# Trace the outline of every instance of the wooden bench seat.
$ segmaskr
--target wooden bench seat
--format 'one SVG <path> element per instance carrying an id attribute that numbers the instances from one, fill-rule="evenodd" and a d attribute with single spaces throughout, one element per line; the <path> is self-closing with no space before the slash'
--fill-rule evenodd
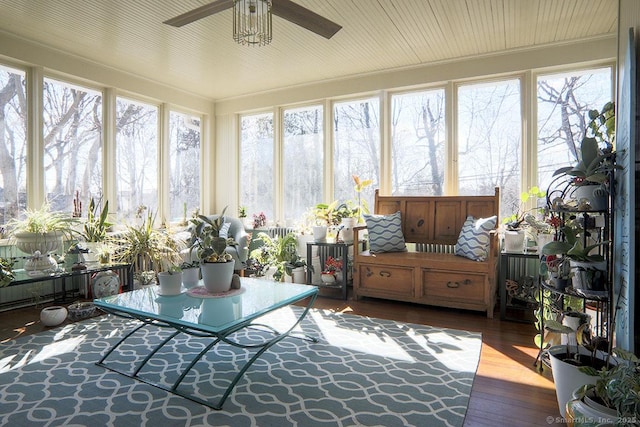
<path id="1" fill-rule="evenodd" d="M 489 255 L 485 261 L 476 261 L 453 254 L 453 250 L 465 220 L 469 215 L 479 218 L 497 215 L 499 204 L 499 191 L 496 187 L 494 196 L 472 196 L 410 197 L 380 196 L 377 189 L 375 196 L 375 213 L 380 214 L 390 214 L 400 210 L 404 237 L 410 248 L 407 252 L 390 252 L 373 254 L 368 251 L 354 252 L 353 278 L 354 298 L 372 297 L 487 312 L 487 317 L 493 317 L 496 295 L 496 276 L 498 253 L 497 234 L 493 233 L 490 242 Z M 354 238 L 359 239 L 365 227 L 356 227 Z"/>

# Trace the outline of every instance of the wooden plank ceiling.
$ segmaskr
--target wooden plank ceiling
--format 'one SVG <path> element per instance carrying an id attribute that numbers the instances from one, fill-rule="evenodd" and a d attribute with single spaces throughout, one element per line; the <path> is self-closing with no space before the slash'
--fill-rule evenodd
<path id="1" fill-rule="evenodd" d="M 333 38 L 327 40 L 276 16 L 273 20 L 273 43 L 265 47 L 240 46 L 232 40 L 232 13 L 230 9 L 180 28 L 166 26 L 163 21 L 210 2 L 205 0 L 1 0 L 0 5 L 0 30 L 36 42 L 100 63 L 213 99 L 223 99 L 300 84 L 503 51 L 610 35 L 617 31 L 617 0 L 293 0 L 299 4 L 343 26 Z"/>

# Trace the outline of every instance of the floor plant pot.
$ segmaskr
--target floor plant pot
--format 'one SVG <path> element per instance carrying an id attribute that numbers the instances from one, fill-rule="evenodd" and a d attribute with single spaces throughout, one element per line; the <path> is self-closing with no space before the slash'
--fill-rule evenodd
<path id="1" fill-rule="evenodd" d="M 226 292 L 230 290 L 235 265 L 234 261 L 229 261 L 227 262 L 223 262 L 203 263 L 201 267 L 202 275 L 202 279 L 205 287 L 209 292 L 214 293 Z"/>
<path id="2" fill-rule="evenodd" d="M 182 279 L 182 273 L 177 273 L 162 272 L 158 273 L 159 287 L 159 294 L 167 296 L 170 295 L 177 295 L 181 293 Z"/>
<path id="3" fill-rule="evenodd" d="M 68 313 L 66 308 L 61 306 L 51 306 L 43 309 L 40 314 L 40 319 L 43 325 L 50 327 L 59 325 L 64 322 L 67 317 Z"/>
<path id="4" fill-rule="evenodd" d="M 588 375 L 580 371 L 580 367 L 570 361 L 564 360 L 567 350 L 567 345 L 552 346 L 548 351 L 556 393 L 559 411 L 564 418 L 566 414 L 566 404 L 572 397 L 573 392 L 579 387 L 586 384 L 594 384 L 599 377 Z M 590 352 L 583 347 L 578 347 L 579 353 L 581 358 L 586 358 L 590 357 Z M 600 352 L 598 358 L 603 366 L 604 364 L 604 355 Z M 576 351 L 576 346 L 570 346 L 570 351 Z"/>

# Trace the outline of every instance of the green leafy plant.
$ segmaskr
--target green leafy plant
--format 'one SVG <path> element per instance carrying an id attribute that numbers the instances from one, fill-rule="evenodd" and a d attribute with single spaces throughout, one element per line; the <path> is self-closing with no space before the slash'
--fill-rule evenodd
<path id="1" fill-rule="evenodd" d="M 599 377 L 595 383 L 582 386 L 577 393 L 581 399 L 589 395 L 594 397 L 605 406 L 616 411 L 617 415 L 623 420 L 621 425 L 634 425 L 640 418 L 640 359 L 631 352 L 617 348 L 613 350 L 618 362 L 596 371 L 593 367 L 581 367 L 580 371 Z"/>
<path id="2" fill-rule="evenodd" d="M 106 238 L 108 229 L 112 224 L 107 221 L 108 217 L 108 201 L 106 201 L 101 211 L 98 214 L 98 208 L 93 198 L 90 199 L 88 212 L 86 221 L 83 225 L 83 230 L 82 235 L 86 242 L 103 242 Z"/>
<path id="3" fill-rule="evenodd" d="M 225 262 L 230 261 L 234 258 L 226 251 L 227 246 L 233 246 L 238 244 L 233 238 L 228 238 L 220 237 L 220 232 L 225 222 L 225 215 L 227 208 L 226 206 L 220 215 L 212 219 L 204 215 L 198 215 L 190 219 L 192 225 L 191 229 L 192 239 L 192 243 L 190 249 L 190 253 L 195 250 L 198 258 L 203 262 Z"/>
<path id="4" fill-rule="evenodd" d="M 78 220 L 60 212 L 55 212 L 51 211 L 49 203 L 45 203 L 38 209 L 26 209 L 20 218 L 15 218 L 9 221 L 7 225 L 14 235 L 18 233 L 27 233 L 42 234 L 59 232 L 70 238 L 76 233 L 74 227 L 78 222 Z"/>
<path id="5" fill-rule="evenodd" d="M 514 213 L 509 216 L 504 218 L 502 222 L 506 225 L 507 229 L 512 230 L 519 230 L 524 221 L 528 224 L 535 222 L 534 219 L 530 214 L 531 211 L 539 210 L 539 208 L 526 209 L 525 207 L 530 200 L 535 199 L 541 199 L 546 197 L 546 192 L 541 190 L 537 186 L 533 186 L 526 192 L 522 192 L 520 195 L 520 201 Z M 533 218 L 528 218 L 530 216 Z"/>
<path id="6" fill-rule="evenodd" d="M 250 257 L 254 259 L 260 264 L 262 271 L 271 267 L 275 267 L 276 271 L 273 277 L 275 281 L 283 281 L 285 273 L 290 275 L 294 265 L 300 266 L 307 264 L 297 254 L 297 239 L 294 233 L 290 233 L 282 237 L 271 238 L 268 234 L 262 232 L 256 237 L 264 242 L 262 246 L 252 251 Z"/>
<path id="7" fill-rule="evenodd" d="M 0 287 L 6 286 L 14 280 L 15 276 L 13 270 L 14 260 L 6 258 L 0 257 Z"/>
<path id="8" fill-rule="evenodd" d="M 615 135 L 615 106 L 614 102 L 607 102 L 600 111 L 591 109 L 588 114 L 590 120 L 586 134 L 581 142 L 579 162 L 575 165 L 558 169 L 554 172 L 554 176 L 563 175 L 572 176 L 574 184 L 579 185 L 590 183 L 602 184 L 605 188 L 611 172 L 618 167 L 614 161 L 615 155 L 614 151 Z"/>
<path id="9" fill-rule="evenodd" d="M 155 214 L 149 211 L 146 217 L 139 226 L 127 226 L 126 231 L 114 240 L 118 248 L 115 252 L 114 256 L 117 261 L 121 262 L 132 263 L 132 268 L 136 271 L 148 271 L 152 270 L 157 273 L 164 265 L 171 264 L 179 264 L 181 260 L 180 252 L 181 246 L 168 229 L 155 227 Z"/>
<path id="10" fill-rule="evenodd" d="M 566 257 L 575 261 L 586 262 L 599 262 L 604 260 L 603 256 L 599 254 L 590 254 L 592 250 L 600 246 L 607 244 L 609 242 L 601 242 L 584 246 L 582 236 L 585 230 L 574 225 L 567 224 L 560 229 L 565 239 L 562 241 L 555 241 L 547 243 L 541 250 L 542 255 L 556 255 L 561 254 Z"/>

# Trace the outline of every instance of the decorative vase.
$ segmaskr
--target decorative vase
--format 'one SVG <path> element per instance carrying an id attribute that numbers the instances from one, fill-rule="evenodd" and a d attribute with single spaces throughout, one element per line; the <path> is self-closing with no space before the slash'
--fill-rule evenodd
<path id="1" fill-rule="evenodd" d="M 186 288 L 190 288 L 196 286 L 200 279 L 200 267 L 195 267 L 182 270 L 182 282 Z"/>
<path id="2" fill-rule="evenodd" d="M 230 290 L 235 265 L 234 261 L 225 262 L 203 263 L 201 267 L 202 275 L 202 279 L 205 287 L 209 292 L 214 293 L 226 292 Z"/>
<path id="3" fill-rule="evenodd" d="M 96 306 L 91 302 L 78 302 L 68 306 L 68 316 L 70 320 L 75 321 L 81 320 L 89 317 L 93 316 L 96 310 Z"/>
<path id="4" fill-rule="evenodd" d="M 314 241 L 317 242 L 324 242 L 326 241 L 327 233 L 327 226 L 313 226 L 312 228 Z"/>
<path id="5" fill-rule="evenodd" d="M 13 234 L 16 241 L 16 246 L 20 251 L 32 256 L 24 263 L 24 269 L 28 271 L 37 271 L 46 270 L 57 267 L 57 263 L 49 254 L 57 250 L 61 245 L 63 234 L 59 232 L 42 233 L 18 232 Z"/>
<path id="6" fill-rule="evenodd" d="M 67 317 L 68 312 L 66 308 L 62 306 L 51 306 L 43 309 L 40 314 L 40 319 L 43 325 L 50 327 L 60 325 Z"/>
<path id="7" fill-rule="evenodd" d="M 158 273 L 159 287 L 159 294 L 165 296 L 174 295 L 178 295 L 181 293 L 182 279 L 182 273 L 177 273 L 162 272 Z"/>

